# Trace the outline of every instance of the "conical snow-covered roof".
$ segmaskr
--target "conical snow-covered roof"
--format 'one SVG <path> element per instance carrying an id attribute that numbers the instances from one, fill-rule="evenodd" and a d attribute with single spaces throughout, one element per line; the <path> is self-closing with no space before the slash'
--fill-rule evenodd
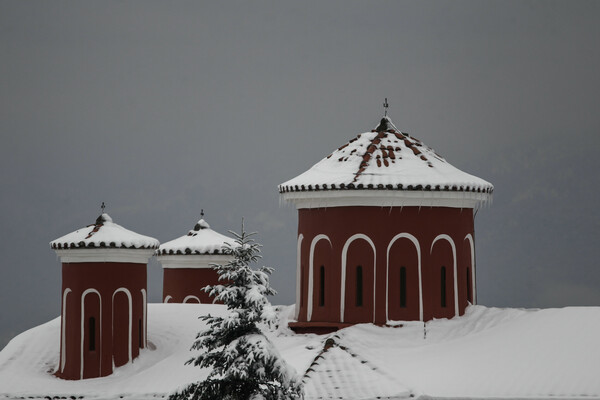
<path id="1" fill-rule="evenodd" d="M 464 172 L 451 165 L 440 155 L 417 139 L 396 129 L 390 118 L 385 116 L 373 131 L 360 134 L 300 175 L 279 185 L 279 192 L 284 194 L 284 198 L 291 200 L 310 197 L 307 192 L 321 192 L 320 197 L 327 196 L 322 192 L 358 190 L 413 192 L 449 192 L 474 193 L 478 202 L 486 201 L 493 191 L 493 185 L 482 179 Z"/>
<path id="2" fill-rule="evenodd" d="M 108 214 L 104 213 L 97 218 L 95 223 L 79 229 L 55 240 L 50 243 L 52 249 L 73 249 L 96 248 L 116 248 L 139 249 L 157 249 L 160 243 L 157 239 L 139 234 L 129 230 L 113 222 L 112 218 Z"/>
<path id="3" fill-rule="evenodd" d="M 203 219 L 200 219 L 193 228 L 185 235 L 165 243 L 161 244 L 156 253 L 158 255 L 185 255 L 222 254 L 226 254 L 230 253 L 230 248 L 235 246 L 235 240 L 219 233 L 211 229 L 209 224 Z"/>

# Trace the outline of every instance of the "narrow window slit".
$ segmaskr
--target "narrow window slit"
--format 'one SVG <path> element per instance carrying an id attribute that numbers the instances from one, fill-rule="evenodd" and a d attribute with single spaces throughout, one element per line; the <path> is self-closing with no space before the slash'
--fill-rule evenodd
<path id="1" fill-rule="evenodd" d="M 447 303 L 446 300 L 446 267 L 442 265 L 441 270 L 441 307 L 445 308 Z"/>
<path id="2" fill-rule="evenodd" d="M 301 270 L 300 279 L 300 306 L 303 307 L 304 305 L 305 300 L 305 295 L 304 291 L 305 289 L 304 270 L 304 265 L 301 265 L 300 272 Z"/>
<path id="3" fill-rule="evenodd" d="M 357 266 L 356 271 L 356 306 L 359 307 L 363 306 L 363 273 L 362 266 Z"/>
<path id="4" fill-rule="evenodd" d="M 468 302 L 472 304 L 473 303 L 472 296 L 471 278 L 470 269 L 471 268 L 467 267 L 466 272 L 467 293 L 467 298 Z"/>
<path id="5" fill-rule="evenodd" d="M 325 270 L 324 266 L 320 266 L 320 280 L 319 301 L 319 306 L 324 306 L 325 304 Z"/>
<path id="6" fill-rule="evenodd" d="M 406 290 L 407 286 L 406 279 L 406 267 L 402 266 L 400 269 L 400 307 L 405 309 L 406 305 L 406 299 L 407 301 Z"/>
<path id="7" fill-rule="evenodd" d="M 90 316 L 89 321 L 89 351 L 95 351 L 96 347 L 96 342 L 95 344 L 96 339 L 95 318 Z"/>

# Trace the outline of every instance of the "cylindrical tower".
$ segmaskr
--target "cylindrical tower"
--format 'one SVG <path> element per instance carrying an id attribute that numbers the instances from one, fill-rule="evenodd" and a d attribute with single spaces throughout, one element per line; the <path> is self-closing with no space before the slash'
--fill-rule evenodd
<path id="1" fill-rule="evenodd" d="M 213 303 L 213 298 L 203 288 L 208 285 L 214 285 L 219 283 L 219 276 L 213 268 L 214 264 L 227 264 L 231 259 L 230 250 L 235 244 L 235 240 L 214 231 L 204 219 L 200 219 L 194 227 L 186 235 L 165 243 L 160 246 L 156 253 L 158 259 L 161 263 L 163 268 L 163 303 Z"/>
<path id="2" fill-rule="evenodd" d="M 102 213 L 95 223 L 50 242 L 62 262 L 62 294 L 60 363 L 56 375 L 65 379 L 82 379 L 111 375 L 114 366 L 118 367 L 130 362 L 139 355 L 140 348 L 146 348 L 147 272 L 147 262 L 159 245 L 156 239 L 132 232 L 113 222 L 108 214 Z"/>
<path id="3" fill-rule="evenodd" d="M 476 302 L 474 232 L 474 211 L 491 197 L 493 186 L 484 180 L 460 171 L 418 140 L 398 130 L 386 115 L 375 130 L 359 135 L 299 176 L 278 186 L 282 197 L 296 205 L 298 213 L 296 322 L 290 324 L 297 332 L 328 332 L 353 323 L 372 322 L 379 324 L 400 320 L 426 320 L 462 315 L 468 304 Z"/>

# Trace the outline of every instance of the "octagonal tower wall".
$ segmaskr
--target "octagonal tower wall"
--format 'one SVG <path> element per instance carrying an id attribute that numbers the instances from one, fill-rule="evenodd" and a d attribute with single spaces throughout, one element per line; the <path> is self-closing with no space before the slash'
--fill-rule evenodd
<path id="1" fill-rule="evenodd" d="M 325 322 L 342 324 L 368 322 L 382 324 L 395 320 L 430 320 L 434 318 L 448 318 L 463 314 L 468 303 L 473 303 L 475 296 L 472 240 L 473 236 L 473 209 L 442 207 L 371 207 L 352 206 L 342 207 L 300 209 L 298 227 L 299 269 L 299 292 L 297 322 Z M 445 268 L 445 285 L 442 285 L 442 268 Z"/>

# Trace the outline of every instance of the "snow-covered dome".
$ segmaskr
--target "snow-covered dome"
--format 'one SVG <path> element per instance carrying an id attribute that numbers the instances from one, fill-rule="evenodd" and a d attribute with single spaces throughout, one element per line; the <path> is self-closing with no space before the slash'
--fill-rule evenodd
<path id="1" fill-rule="evenodd" d="M 227 254 L 230 252 L 229 248 L 235 245 L 235 240 L 212 230 L 209 225 L 204 219 L 200 219 L 193 228 L 185 235 L 178 238 L 162 244 L 156 252 L 157 255 L 189 255 L 194 254 L 198 255 L 209 254 Z"/>
<path id="2" fill-rule="evenodd" d="M 139 234 L 129 230 L 113 222 L 112 218 L 108 214 L 104 213 L 97 218 L 95 223 L 79 229 L 55 240 L 50 243 L 52 249 L 73 249 L 96 248 L 116 248 L 139 249 L 157 249 L 160 243 L 157 239 Z"/>
<path id="3" fill-rule="evenodd" d="M 433 150 L 414 137 L 398 131 L 389 117 L 385 116 L 374 130 L 361 134 L 336 150 L 304 173 L 280 185 L 279 192 L 284 194 L 284 198 L 294 200 L 299 192 L 311 192 L 361 190 L 379 190 L 407 192 L 452 192 L 473 193 L 478 202 L 487 201 L 493 190 L 493 185 L 486 181 L 457 169 Z M 304 193 L 303 199 L 311 195 Z"/>

